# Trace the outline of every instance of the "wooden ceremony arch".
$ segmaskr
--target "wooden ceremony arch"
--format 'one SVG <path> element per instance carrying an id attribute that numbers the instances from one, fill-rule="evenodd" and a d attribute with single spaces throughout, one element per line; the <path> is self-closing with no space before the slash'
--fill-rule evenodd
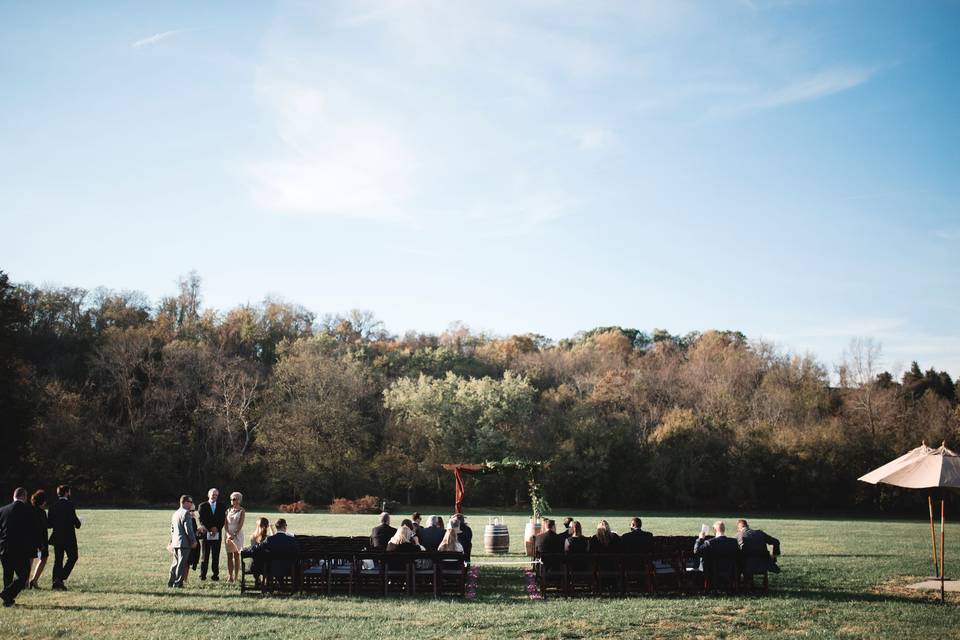
<path id="1" fill-rule="evenodd" d="M 525 471 L 527 476 L 529 494 L 534 517 L 538 518 L 550 510 L 542 492 L 542 488 L 536 477 L 536 472 L 547 465 L 540 461 L 517 460 L 508 458 L 501 461 L 480 463 L 451 463 L 441 464 L 442 468 L 453 472 L 455 479 L 455 503 L 454 507 L 456 515 L 462 513 L 463 500 L 465 493 L 465 488 L 462 473 L 482 473 L 507 469 L 517 469 Z"/>

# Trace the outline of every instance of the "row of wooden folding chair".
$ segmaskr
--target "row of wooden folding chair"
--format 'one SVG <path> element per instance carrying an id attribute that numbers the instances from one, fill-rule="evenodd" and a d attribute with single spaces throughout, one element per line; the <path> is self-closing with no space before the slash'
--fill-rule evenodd
<path id="1" fill-rule="evenodd" d="M 295 593 L 331 594 L 335 593 L 377 595 L 431 593 L 436 597 L 446 594 L 465 595 L 466 567 L 463 554 L 446 552 L 412 553 L 330 551 L 322 553 L 302 552 L 296 557 L 293 570 L 289 576 L 271 576 L 272 560 L 267 553 L 261 560 L 263 575 L 259 583 L 247 587 L 247 581 L 251 574 L 246 562 L 242 563 L 241 592 L 257 591 L 263 593 Z"/>
<path id="2" fill-rule="evenodd" d="M 604 594 L 655 593 L 664 589 L 685 592 L 698 592 L 718 589 L 735 592 L 740 589 L 741 581 L 744 588 L 753 590 L 753 576 L 742 576 L 739 565 L 734 564 L 732 570 L 700 572 L 700 559 L 691 552 L 676 551 L 670 554 L 659 553 L 643 554 L 545 554 L 537 558 L 536 573 L 539 587 L 544 597 L 554 594 L 569 596 L 581 594 L 600 595 Z M 762 593 L 768 592 L 768 576 L 762 572 Z"/>

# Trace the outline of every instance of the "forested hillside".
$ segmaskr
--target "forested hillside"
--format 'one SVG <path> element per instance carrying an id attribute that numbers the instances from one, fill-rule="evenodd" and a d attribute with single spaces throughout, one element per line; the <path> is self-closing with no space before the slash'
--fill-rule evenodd
<path id="1" fill-rule="evenodd" d="M 616 327 L 595 328 L 554 344 L 540 335 L 487 336 L 458 325 L 439 335 L 390 335 L 371 313 L 321 317 L 295 304 L 274 300 L 224 311 L 203 308 L 199 277 L 182 278 L 178 292 L 155 303 L 140 293 L 17 285 L 0 271 L 0 409 L 5 445 L 0 452 L 0 483 L 34 486 L 71 482 L 88 502 L 158 502 L 212 485 L 243 492 L 253 502 L 305 500 L 323 506 L 335 498 L 370 494 L 402 502 L 448 503 L 453 482 L 440 463 L 526 458 L 549 462 L 542 481 L 550 504 L 634 508 L 734 507 L 757 509 L 895 508 L 911 498 L 857 484 L 856 476 L 925 440 L 960 445 L 958 388 L 948 374 L 914 366 L 898 379 L 876 368 L 877 347 L 868 340 L 853 343 L 846 361 L 834 368 L 809 356 L 788 353 L 733 331 L 708 331 L 681 336 Z M 512 505 L 525 480 L 509 473 L 470 480 L 470 504 Z"/>

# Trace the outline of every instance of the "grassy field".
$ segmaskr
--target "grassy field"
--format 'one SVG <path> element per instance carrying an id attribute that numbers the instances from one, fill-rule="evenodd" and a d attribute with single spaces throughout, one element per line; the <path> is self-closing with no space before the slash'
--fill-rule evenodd
<path id="1" fill-rule="evenodd" d="M 0 625 L 8 638 L 257 638 L 320 638 L 405 637 L 428 638 L 455 637 L 660 637 L 743 638 L 766 637 L 919 638 L 960 637 L 960 595 L 943 607 L 930 598 L 901 588 L 931 571 L 928 526 L 925 522 L 780 519 L 757 519 L 752 524 L 778 537 L 783 544 L 782 575 L 772 576 L 770 597 L 685 597 L 671 596 L 535 601 L 528 599 L 520 567 L 483 564 L 501 559 L 482 555 L 482 532 L 487 514 L 468 515 L 478 541 L 474 560 L 481 565 L 477 598 L 471 601 L 302 597 L 241 597 L 237 588 L 226 583 L 199 582 L 194 574 L 182 592 L 166 589 L 168 555 L 165 549 L 171 510 L 81 510 L 80 559 L 66 593 L 51 591 L 49 567 L 41 591 L 25 591 L 14 608 L 0 610 Z M 365 535 L 375 523 L 376 516 L 288 515 L 291 531 L 307 534 Z M 700 524 L 721 517 L 732 523 L 736 516 L 731 514 L 645 515 L 645 528 L 659 534 L 695 534 Z M 571 513 L 589 527 L 603 514 L 617 531 L 627 530 L 628 514 Z M 513 559 L 521 559 L 523 517 L 508 515 Z M 948 545 L 960 545 L 960 526 L 947 526 Z M 956 562 L 957 554 L 948 546 L 947 573 Z M 248 516 L 264 515 L 273 520 L 278 514 L 253 511 Z M 225 561 L 221 557 L 221 573 L 226 576 Z"/>

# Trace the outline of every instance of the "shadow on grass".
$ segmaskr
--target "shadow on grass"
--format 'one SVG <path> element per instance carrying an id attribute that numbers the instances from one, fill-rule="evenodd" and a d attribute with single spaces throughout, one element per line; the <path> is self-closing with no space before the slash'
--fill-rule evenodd
<path id="1" fill-rule="evenodd" d="M 874 558 L 898 557 L 902 554 L 890 553 L 862 554 L 851 553 L 853 554 L 833 553 L 826 554 L 812 553 L 791 553 L 790 558 Z"/>
<path id="2" fill-rule="evenodd" d="M 793 590 L 775 590 L 766 595 L 755 593 L 740 594 L 663 592 L 653 595 L 640 593 L 623 596 L 611 594 L 600 596 L 586 595 L 567 598 L 553 595 L 543 602 L 603 601 L 620 600 L 634 602 L 703 602 L 707 600 L 727 600 L 747 602 L 808 601 L 828 603 L 901 604 L 943 606 L 936 599 L 890 593 L 879 593 L 822 589 L 797 589 Z M 426 594 L 411 597 L 402 595 L 361 597 L 343 594 L 330 596 L 263 596 L 252 594 L 245 596 L 230 592 L 216 597 L 241 597 L 240 602 L 259 603 L 280 602 L 284 603 L 334 601 L 361 603 L 380 603 L 384 602 L 409 603 L 442 602 L 478 606 L 529 606 L 530 600 L 526 597 L 503 598 L 492 601 L 482 599 L 470 600 L 447 597 L 434 598 Z M 202 608 L 180 608 L 179 603 L 175 609 L 137 605 L 78 605 L 24 604 L 23 608 L 56 611 L 83 611 L 145 613 L 175 613 L 179 615 L 214 616 L 219 615 L 218 609 Z M 263 611 L 248 611 L 233 609 L 230 614 L 242 617 L 276 617 L 309 620 L 354 620 L 356 612 L 351 616 L 334 614 Z M 135 596 L 152 596 L 177 599 L 193 599 L 206 594 L 178 591 L 141 591 L 92 590 L 83 592 Z M 956 606 L 960 602 L 947 602 Z"/>
<path id="3" fill-rule="evenodd" d="M 809 600 L 842 603 L 856 602 L 861 603 L 909 603 L 915 605 L 929 605 L 938 607 L 942 606 L 939 601 L 919 595 L 914 596 L 891 593 L 858 592 L 854 591 L 832 590 L 799 589 L 785 591 L 771 592 L 767 597 L 773 599 L 786 599 Z M 952 603 L 948 600 L 947 604 L 959 604 L 955 602 Z"/>
<path id="4" fill-rule="evenodd" d="M 141 613 L 155 615 L 173 614 L 179 616 L 214 617 L 218 618 L 224 615 L 222 611 L 215 609 L 178 608 L 174 609 L 155 607 L 117 605 L 113 606 L 95 605 L 86 606 L 72 605 L 18 604 L 18 608 L 34 610 L 53 611 L 72 611 L 80 613 L 99 612 L 106 614 L 129 613 Z M 240 618 L 281 618 L 294 620 L 315 621 L 340 621 L 349 622 L 357 620 L 357 612 L 335 614 L 267 611 L 247 611 L 238 609 L 230 611 L 230 616 Z"/>

